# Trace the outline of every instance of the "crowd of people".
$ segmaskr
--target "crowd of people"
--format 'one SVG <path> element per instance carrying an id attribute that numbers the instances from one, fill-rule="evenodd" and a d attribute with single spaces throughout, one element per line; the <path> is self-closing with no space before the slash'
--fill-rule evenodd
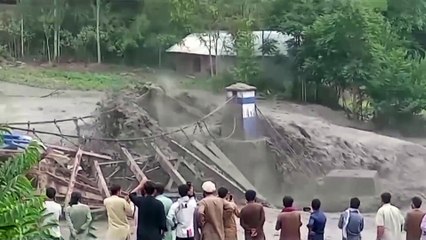
<path id="1" fill-rule="evenodd" d="M 237 240 L 237 218 L 244 231 L 245 240 L 265 240 L 264 226 L 266 218 L 263 205 L 256 202 L 256 191 L 248 190 L 245 194 L 247 204 L 241 209 L 235 204 L 232 194 L 224 187 L 217 189 L 213 182 L 207 181 L 202 184 L 203 198 L 198 202 L 195 196 L 193 186 L 189 183 L 178 186 L 179 198 L 174 202 L 164 195 L 164 186 L 144 179 L 139 184 L 129 195 L 123 196 L 119 185 L 111 186 L 111 196 L 104 200 L 108 218 L 108 228 L 105 240 L 131 240 L 131 225 L 128 218 L 134 218 L 136 225 L 136 240 Z M 404 217 L 400 210 L 391 203 L 391 194 L 386 192 L 381 195 L 382 205 L 377 212 L 375 221 L 377 228 L 377 240 L 403 240 L 405 230 L 406 240 L 426 240 L 426 214 L 421 210 L 422 200 L 418 197 L 412 198 L 411 209 Z M 70 232 L 70 240 L 85 240 L 92 220 L 89 207 L 81 203 L 81 193 L 74 192 L 71 196 L 70 204 L 65 209 L 65 215 Z M 284 196 L 283 201 L 283 207 L 276 221 L 275 229 L 280 232 L 279 240 L 301 240 L 302 216 L 301 209 L 294 207 L 294 199 L 290 196 Z M 364 228 L 364 219 L 359 209 L 361 203 L 358 198 L 351 198 L 348 207 L 341 215 L 337 227 L 342 231 L 342 240 L 361 240 L 362 232 Z M 321 200 L 313 199 L 309 208 L 302 210 L 311 212 L 306 226 L 308 230 L 308 240 L 325 240 L 326 216 L 321 209 Z M 62 212 L 61 206 L 54 201 L 56 190 L 49 187 L 46 191 L 47 199 L 45 203 L 46 210 L 50 214 L 50 220 L 58 220 Z M 54 227 L 49 230 L 52 236 L 61 239 L 60 227 Z"/>

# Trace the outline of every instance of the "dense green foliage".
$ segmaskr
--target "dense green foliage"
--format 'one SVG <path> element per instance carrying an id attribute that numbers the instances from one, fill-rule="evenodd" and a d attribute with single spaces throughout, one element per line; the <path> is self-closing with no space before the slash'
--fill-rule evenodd
<path id="1" fill-rule="evenodd" d="M 163 65 L 163 51 L 187 34 L 195 32 L 211 32 L 211 53 L 216 46 L 215 39 L 221 29 L 232 33 L 235 51 L 237 55 L 235 69 L 221 77 L 212 71 L 210 75 L 229 83 L 236 79 L 257 85 L 261 91 L 270 92 L 291 92 L 294 99 L 319 103 L 335 107 L 343 106 L 350 116 L 360 119 L 373 119 L 383 125 L 394 125 L 403 120 L 408 120 L 425 110 L 425 66 L 424 62 L 426 42 L 426 2 L 422 0 L 234 0 L 200 0 L 94 0 L 89 2 L 80 0 L 21 0 L 15 9 L 0 14 L 0 54 L 20 58 L 42 59 L 52 61 L 84 61 L 137 63 Z M 284 64 L 290 64 L 295 75 L 292 89 L 284 88 L 284 79 L 278 85 L 265 81 L 254 53 L 253 37 L 251 31 L 255 30 L 275 30 L 294 37 L 288 43 L 289 55 Z M 263 45 L 262 51 L 269 52 L 275 47 Z M 210 56 L 211 66 L 217 59 Z"/>
<path id="2" fill-rule="evenodd" d="M 37 143 L 32 143 L 24 153 L 15 157 L 11 158 L 4 162 L 0 163 L 0 239 L 28 240 L 48 239 L 42 223 L 43 219 L 43 199 L 35 195 L 35 191 L 31 184 L 30 180 L 25 176 L 29 169 L 36 165 L 40 159 L 41 150 Z M 8 129 L 0 128 L 0 135 Z"/>
<path id="3" fill-rule="evenodd" d="M 179 31 L 177 25 L 170 25 L 170 4 L 168 0 L 127 0 L 123 1 L 115 0 L 84 1 L 79 0 L 21 0 L 16 7 L 10 7 L 0 12 L 0 45 L 5 46 L 12 57 L 56 61 L 97 61 L 98 55 L 97 41 L 99 38 L 100 60 L 106 59 L 113 62 L 138 63 L 143 60 L 147 63 L 157 63 L 160 58 L 159 53 L 178 37 L 182 37 L 186 33 Z"/>
<path id="4" fill-rule="evenodd" d="M 36 190 L 33 186 L 31 180 L 27 178 L 28 171 L 38 164 L 41 159 L 43 151 L 42 147 L 38 141 L 32 141 L 24 152 L 6 160 L 0 158 L 0 239 L 21 240 L 47 240 L 54 239 L 49 234 L 48 229 L 53 226 L 57 226 L 56 223 L 50 223 L 45 219 L 50 215 L 45 213 L 44 204 L 44 198 L 36 194 Z M 92 225 L 93 221 L 89 226 L 89 230 L 88 239 L 97 239 L 93 232 L 96 230 Z M 4 127 L 0 126 L 0 147 L 3 143 L 2 137 L 4 133 L 10 133 L 9 129 Z"/>
<path id="5" fill-rule="evenodd" d="M 331 96 L 334 102 L 339 101 L 347 109 L 351 116 L 361 119 L 367 119 L 372 118 L 382 125 L 396 125 L 402 120 L 406 121 L 426 108 L 424 95 L 426 79 L 423 61 L 424 52 L 423 47 L 426 40 L 420 33 L 424 32 L 424 16 L 426 3 L 422 0 L 382 1 L 298 0 L 281 1 L 275 0 L 269 18 L 270 25 L 280 31 L 293 34 L 295 38 L 293 42 L 292 55 L 294 59 L 294 68 L 298 75 L 298 81 L 294 84 L 296 93 L 302 92 L 302 99 L 332 105 L 323 98 Z"/>

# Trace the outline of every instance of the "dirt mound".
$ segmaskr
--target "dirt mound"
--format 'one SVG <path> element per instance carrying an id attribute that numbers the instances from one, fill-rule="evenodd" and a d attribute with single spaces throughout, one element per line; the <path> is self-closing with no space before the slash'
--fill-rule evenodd
<path id="1" fill-rule="evenodd" d="M 281 146 L 286 149 L 289 144 L 299 157 L 297 161 L 302 161 L 306 171 L 305 178 L 320 181 L 314 177 L 321 177 L 332 169 L 360 169 L 377 170 L 379 175 L 380 191 L 389 191 L 393 193 L 395 203 L 405 206 L 409 204 L 409 199 L 415 195 L 424 196 L 422 193 L 426 190 L 426 181 L 422 180 L 426 166 L 426 148 L 420 145 L 370 132 L 336 125 L 319 117 L 308 116 L 298 113 L 289 112 L 281 109 L 275 109 L 263 107 L 263 112 L 270 119 L 274 126 L 287 141 L 288 145 Z M 301 186 L 296 184 L 293 189 L 299 189 L 298 193 L 305 196 L 314 194 L 316 189 L 305 185 Z M 286 163 L 281 164 L 286 168 Z"/>

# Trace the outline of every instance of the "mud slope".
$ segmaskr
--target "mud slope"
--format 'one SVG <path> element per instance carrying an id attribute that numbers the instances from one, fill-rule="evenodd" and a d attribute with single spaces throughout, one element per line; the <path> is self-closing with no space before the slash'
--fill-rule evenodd
<path id="1" fill-rule="evenodd" d="M 313 179 L 321 176 L 333 168 L 346 169 L 362 169 L 377 170 L 379 174 L 379 182 L 382 187 L 379 191 L 387 190 L 393 192 L 395 203 L 402 205 L 408 205 L 411 197 L 415 195 L 422 195 L 426 190 L 426 180 L 423 176 L 426 169 L 426 148 L 418 144 L 381 135 L 371 132 L 336 125 L 321 117 L 304 115 L 302 110 L 296 113 L 275 106 L 260 104 L 260 108 L 267 117 L 272 120 L 273 124 L 295 149 L 299 150 L 300 159 L 314 171 L 308 175 Z"/>

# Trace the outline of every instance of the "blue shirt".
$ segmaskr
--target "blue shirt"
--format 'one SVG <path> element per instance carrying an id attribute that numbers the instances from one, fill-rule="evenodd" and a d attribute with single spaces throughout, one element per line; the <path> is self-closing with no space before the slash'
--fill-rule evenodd
<path id="1" fill-rule="evenodd" d="M 325 214 L 321 211 L 318 210 L 311 213 L 308 224 L 308 228 L 311 230 L 308 239 L 311 240 L 324 240 L 324 232 L 326 224 L 326 219 L 327 221 Z"/>
<path id="2" fill-rule="evenodd" d="M 341 214 L 339 221 L 338 226 L 340 229 L 344 229 L 345 221 L 348 217 L 349 218 L 346 226 L 346 231 L 347 239 L 359 239 L 363 230 L 364 226 L 364 221 L 363 217 L 358 210 L 349 209 L 349 211 L 346 211 Z M 349 212 L 349 217 L 348 215 Z"/>

